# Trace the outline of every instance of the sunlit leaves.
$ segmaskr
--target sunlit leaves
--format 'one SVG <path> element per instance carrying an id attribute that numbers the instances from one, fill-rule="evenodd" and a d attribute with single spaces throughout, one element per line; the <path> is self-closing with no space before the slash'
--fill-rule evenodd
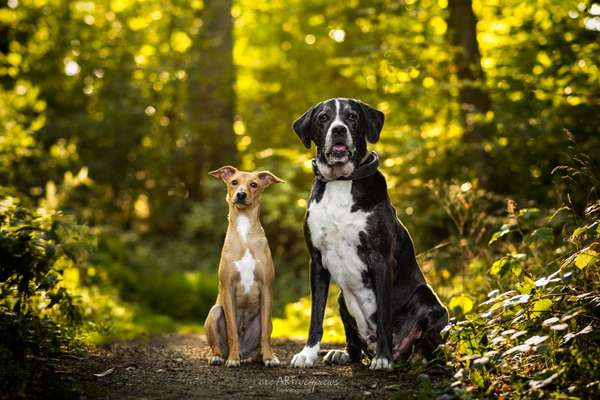
<path id="1" fill-rule="evenodd" d="M 533 303 L 533 311 L 532 316 L 535 317 L 541 317 L 543 314 L 543 312 L 547 311 L 552 307 L 553 303 L 551 299 L 540 299 L 542 300 L 538 300 Z"/>
<path id="2" fill-rule="evenodd" d="M 598 253 L 594 250 L 588 247 L 580 251 L 575 258 L 574 264 L 580 269 L 583 269 L 593 264 L 597 261 L 598 257 Z"/>
<path id="3" fill-rule="evenodd" d="M 111 9 L 116 12 L 122 12 L 126 10 L 130 7 L 135 3 L 135 0 L 111 0 L 110 5 L 111 5 Z"/>
<path id="4" fill-rule="evenodd" d="M 490 273 L 493 275 L 499 275 L 504 276 L 507 272 L 511 272 L 516 276 L 520 275 L 521 271 L 521 262 L 526 259 L 527 255 L 522 253 L 508 255 L 497 260 L 493 263 L 490 269 Z"/>
<path id="5" fill-rule="evenodd" d="M 493 234 L 488 244 L 492 244 L 498 240 L 499 239 L 507 235 L 513 230 L 514 226 L 513 224 L 503 224 L 501 228 Z"/>
<path id="6" fill-rule="evenodd" d="M 473 300 L 469 297 L 465 295 L 461 295 L 452 298 L 448 304 L 448 305 L 451 310 L 455 310 L 455 312 L 460 312 L 464 314 L 468 313 L 472 310 L 474 305 Z"/>
<path id="7" fill-rule="evenodd" d="M 174 32 L 171 36 L 170 41 L 172 48 L 176 51 L 181 53 L 185 53 L 192 45 L 192 40 L 185 32 L 180 31 Z"/>

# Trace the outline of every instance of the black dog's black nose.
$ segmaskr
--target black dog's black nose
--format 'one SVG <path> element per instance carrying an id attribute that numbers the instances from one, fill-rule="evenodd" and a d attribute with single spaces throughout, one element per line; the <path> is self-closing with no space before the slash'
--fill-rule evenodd
<path id="1" fill-rule="evenodd" d="M 247 193 L 245 192 L 238 192 L 236 196 L 237 201 L 244 201 L 247 197 Z"/>
<path id="2" fill-rule="evenodd" d="M 345 135 L 347 132 L 347 128 L 343 125 L 337 125 L 332 128 L 332 133 L 338 135 Z"/>

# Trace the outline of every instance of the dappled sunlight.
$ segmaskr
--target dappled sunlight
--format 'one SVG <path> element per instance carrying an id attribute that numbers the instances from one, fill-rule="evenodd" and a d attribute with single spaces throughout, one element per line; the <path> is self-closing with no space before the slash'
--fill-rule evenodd
<path id="1" fill-rule="evenodd" d="M 291 393 L 327 397 L 467 398 L 583 398 L 599 396 L 598 320 L 600 251 L 599 190 L 600 5 L 597 1 L 535 0 L 351 0 L 343 2 L 324 0 L 112 0 L 108 1 L 10 0 L 0 3 L 0 393 L 20 398 L 231 397 L 242 389 L 255 397 L 273 398 Z M 261 194 L 260 217 L 275 267 L 272 300 L 274 350 L 287 362 L 306 343 L 311 315 L 309 256 L 303 226 L 314 176 L 315 143 L 307 150 L 291 124 L 313 104 L 337 96 L 360 99 L 385 114 L 381 138 L 367 148 L 377 152 L 391 202 L 410 235 L 425 279 L 449 310 L 451 321 L 442 333 L 445 342 L 428 362 L 416 353 L 387 375 L 376 376 L 367 363 L 336 368 L 320 365 L 312 371 L 245 365 L 238 371 L 208 368 L 203 323 L 220 290 L 219 267 L 229 218 L 225 189 L 207 173 L 227 164 L 245 170 L 269 170 L 286 181 Z M 323 346 L 343 347 L 346 339 L 337 304 L 338 288 L 332 280 L 323 325 Z M 356 133 L 359 143 L 369 122 L 359 114 Z M 281 376 L 292 380 L 288 386 L 276 382 Z M 63 371 L 60 356 L 71 362 Z M 342 386 L 329 386 L 328 376 Z"/>

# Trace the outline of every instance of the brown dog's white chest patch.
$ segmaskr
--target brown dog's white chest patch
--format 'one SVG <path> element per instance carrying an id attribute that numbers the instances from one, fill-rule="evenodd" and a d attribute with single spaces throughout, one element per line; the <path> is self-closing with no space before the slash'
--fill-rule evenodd
<path id="1" fill-rule="evenodd" d="M 238 216 L 236 228 L 239 235 L 242 240 L 242 242 L 246 243 L 248 239 L 248 235 L 250 228 L 250 221 L 249 219 L 246 215 L 242 214 Z"/>
<path id="2" fill-rule="evenodd" d="M 251 289 L 254 282 L 256 263 L 256 261 L 249 249 L 247 248 L 242 258 L 234 262 L 236 269 L 239 273 L 240 277 L 240 282 L 244 288 L 245 293 L 249 293 Z"/>

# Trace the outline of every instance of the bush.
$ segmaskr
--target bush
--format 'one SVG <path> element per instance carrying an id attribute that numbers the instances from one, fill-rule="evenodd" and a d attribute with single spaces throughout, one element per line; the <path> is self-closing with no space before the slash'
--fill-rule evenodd
<path id="1" fill-rule="evenodd" d="M 561 178 L 556 184 L 564 191 L 562 197 L 570 201 L 555 210 L 519 209 L 514 202 L 508 201 L 507 215 L 501 227 L 490 236 L 486 257 L 490 262 L 480 263 L 488 266 L 489 281 L 494 288 L 485 296 L 481 287 L 466 282 L 463 294 L 452 298 L 449 305 L 454 314 L 466 319 L 452 322 L 448 328 L 448 339 L 444 352 L 447 362 L 456 369 L 453 386 L 455 393 L 467 398 L 471 395 L 508 397 L 521 396 L 529 398 L 552 397 L 558 398 L 574 396 L 593 397 L 600 395 L 600 377 L 598 344 L 600 335 L 595 327 L 600 316 L 600 271 L 599 267 L 600 235 L 600 200 L 598 194 L 599 171 L 588 156 L 579 155 L 572 157 L 570 165 L 557 168 L 554 173 Z M 581 211 L 574 199 L 585 199 L 586 205 Z M 486 300 L 473 309 L 473 301 Z"/>
<path id="2" fill-rule="evenodd" d="M 52 374 L 50 364 L 38 362 L 42 356 L 58 352 L 71 340 L 74 330 L 81 322 L 81 311 L 76 300 L 63 284 L 63 274 L 66 267 L 73 266 L 85 250 L 85 230 L 60 214 L 46 214 L 34 212 L 20 203 L 16 197 L 6 196 L 0 200 L 0 339 L 0 375 L 4 376 L 0 381 L 0 393 L 12 393 L 17 397 L 29 397 L 39 395 L 31 384 L 40 381 L 36 377 Z M 55 386 L 51 385 L 48 390 L 52 391 Z"/>

